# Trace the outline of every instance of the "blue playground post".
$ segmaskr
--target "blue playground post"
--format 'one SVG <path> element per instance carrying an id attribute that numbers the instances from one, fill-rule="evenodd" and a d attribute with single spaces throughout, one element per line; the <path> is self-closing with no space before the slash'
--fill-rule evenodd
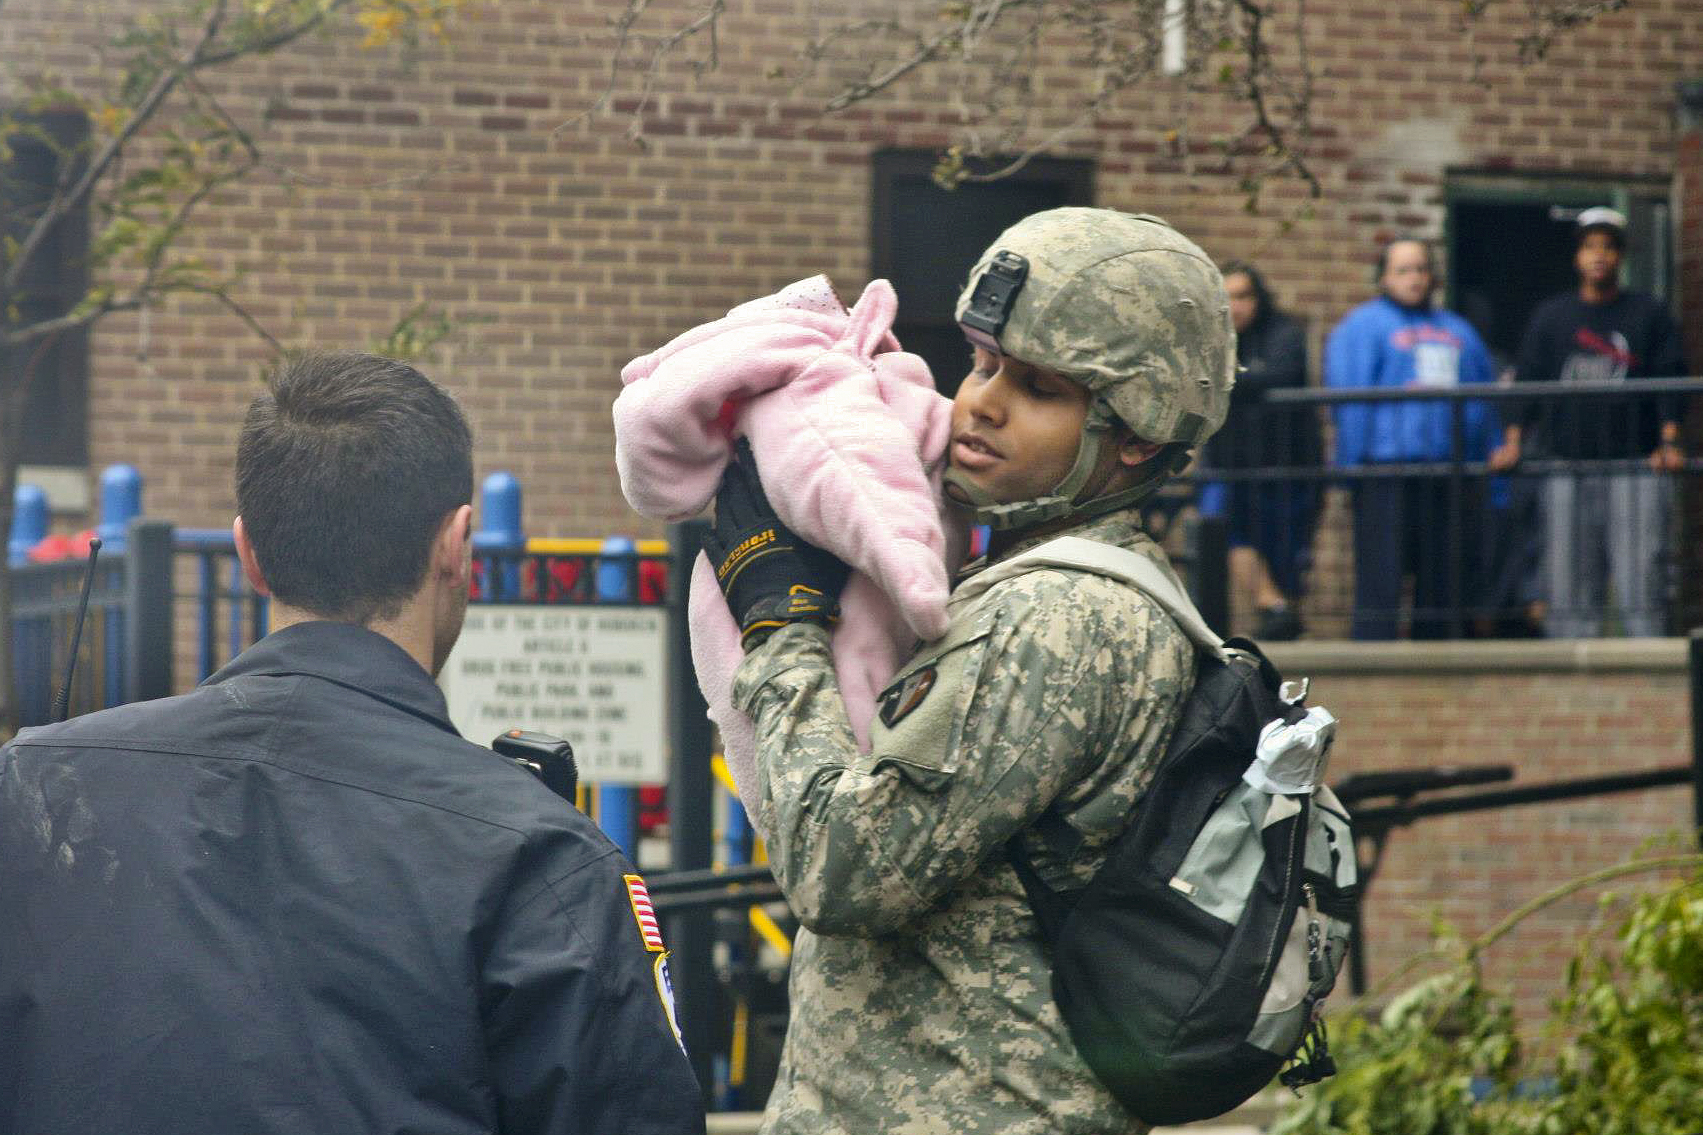
<path id="1" fill-rule="evenodd" d="M 518 600 L 520 589 L 520 565 L 518 554 L 524 550 L 525 538 L 522 526 L 522 493 L 519 481 L 508 471 L 494 471 L 485 478 L 481 487 L 479 528 L 473 534 L 474 553 L 492 557 L 488 566 L 486 600 Z M 511 553 L 508 557 L 499 558 L 501 553 Z"/>
<path id="2" fill-rule="evenodd" d="M 740 799 L 732 793 L 724 793 L 727 803 L 723 841 L 724 863 L 728 866 L 742 866 L 749 862 L 753 830 L 746 812 Z"/>
<path id="3" fill-rule="evenodd" d="M 9 566 L 19 566 L 25 563 L 29 549 L 47 536 L 49 526 L 49 507 L 45 492 L 38 486 L 31 484 L 17 484 L 14 493 L 14 513 L 8 538 L 7 554 Z"/>
<path id="4" fill-rule="evenodd" d="M 116 464 L 107 467 L 100 477 L 100 519 L 96 533 L 102 541 L 104 550 L 110 553 L 119 553 L 125 551 L 128 523 L 142 514 L 142 478 L 136 467 L 126 464 Z"/>
<path id="5" fill-rule="evenodd" d="M 604 539 L 595 572 L 595 592 L 598 603 L 633 603 L 636 595 L 636 546 L 632 537 L 612 536 Z M 629 785 L 599 785 L 596 810 L 598 822 L 608 837 L 632 860 L 637 859 L 637 789 Z"/>
<path id="6" fill-rule="evenodd" d="M 109 563 L 116 564 L 116 555 L 126 550 L 129 523 L 142 514 L 142 478 L 136 467 L 126 464 L 107 466 L 100 477 L 100 520 L 96 530 L 104 549 L 115 556 Z M 105 674 L 104 705 L 111 706 L 122 703 L 127 630 L 123 610 L 109 606 L 104 615 Z M 116 581 L 116 567 L 108 567 L 109 578 Z"/>

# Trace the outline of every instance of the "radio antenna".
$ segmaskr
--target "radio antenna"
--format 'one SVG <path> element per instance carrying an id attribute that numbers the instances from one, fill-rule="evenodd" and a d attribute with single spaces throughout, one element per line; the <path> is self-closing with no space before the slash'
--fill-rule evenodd
<path id="1" fill-rule="evenodd" d="M 68 715 L 69 703 L 75 667 L 92 586 L 97 557 L 103 543 L 97 536 L 90 539 L 88 559 L 67 662 L 65 677 L 54 704 L 52 718 L 53 723 L 63 722 Z"/>

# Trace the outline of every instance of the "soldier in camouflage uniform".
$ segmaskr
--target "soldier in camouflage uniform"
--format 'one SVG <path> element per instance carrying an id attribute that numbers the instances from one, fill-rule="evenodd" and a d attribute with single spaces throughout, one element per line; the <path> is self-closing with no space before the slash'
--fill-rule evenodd
<path id="1" fill-rule="evenodd" d="M 1233 337 L 1221 275 L 1196 246 L 1156 218 L 1069 207 L 1034 215 L 1006 231 L 976 267 L 957 314 L 975 350 L 973 368 L 955 399 L 947 492 L 995 529 L 988 558 L 967 568 L 952 597 L 950 632 L 921 648 L 881 697 L 869 754 L 859 753 L 835 682 L 826 630 L 845 566 L 784 530 L 768 508 L 748 459 L 732 466 L 719 498 L 711 556 L 747 637 L 734 702 L 756 722 L 764 826 L 775 873 L 800 921 L 791 974 L 792 1018 L 764 1132 L 791 1135 L 1098 1133 L 1141 1131 L 1079 1058 L 1050 994 L 1050 962 L 1005 845 L 1021 838 L 1049 884 L 1084 885 L 1126 823 L 1194 680 L 1192 644 L 1160 605 L 1126 584 L 1081 570 L 1000 563 L 1061 533 L 1127 547 L 1171 571 L 1134 511 L 1223 420 L 1233 379 Z"/>

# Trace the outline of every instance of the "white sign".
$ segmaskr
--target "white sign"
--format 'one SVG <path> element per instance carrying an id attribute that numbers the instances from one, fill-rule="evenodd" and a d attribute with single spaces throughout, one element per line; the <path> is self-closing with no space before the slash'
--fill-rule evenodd
<path id="1" fill-rule="evenodd" d="M 558 736 L 571 743 L 583 783 L 654 784 L 667 780 L 666 697 L 666 612 L 660 608 L 621 606 L 526 606 L 474 604 L 468 608 L 462 633 L 439 678 L 453 723 L 466 738 L 483 745 L 508 728 L 521 728 Z"/>

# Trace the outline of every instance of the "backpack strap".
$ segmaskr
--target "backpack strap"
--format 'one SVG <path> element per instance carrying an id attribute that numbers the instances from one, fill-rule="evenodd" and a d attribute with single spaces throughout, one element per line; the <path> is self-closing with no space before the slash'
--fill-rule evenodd
<path id="1" fill-rule="evenodd" d="M 1006 564 L 1038 564 L 1073 567 L 1121 580 L 1138 589 L 1163 607 L 1196 646 L 1223 661 L 1228 658 L 1223 640 L 1212 631 L 1187 595 L 1174 579 L 1152 560 L 1122 547 L 1076 536 L 1062 536 L 1013 557 Z"/>
<path id="2" fill-rule="evenodd" d="M 1212 631 L 1180 585 L 1155 562 L 1123 547 L 1080 537 L 1062 536 L 1001 562 L 997 577 L 988 578 L 984 585 L 1038 566 L 1073 567 L 1123 581 L 1154 600 L 1171 616 L 1195 646 L 1222 661 L 1229 660 L 1224 641 Z M 1059 892 L 1044 881 L 1017 835 L 1005 844 L 1006 860 L 1016 872 L 1046 942 L 1055 942 L 1066 918 L 1075 904 L 1076 894 Z"/>
<path id="3" fill-rule="evenodd" d="M 1074 908 L 1079 892 L 1063 892 L 1055 889 L 1043 879 L 1024 846 L 1020 834 L 1011 838 L 1005 845 L 1005 860 L 1014 870 L 1023 888 L 1031 911 L 1035 916 L 1044 940 L 1050 944 L 1057 940 L 1069 915 Z"/>

